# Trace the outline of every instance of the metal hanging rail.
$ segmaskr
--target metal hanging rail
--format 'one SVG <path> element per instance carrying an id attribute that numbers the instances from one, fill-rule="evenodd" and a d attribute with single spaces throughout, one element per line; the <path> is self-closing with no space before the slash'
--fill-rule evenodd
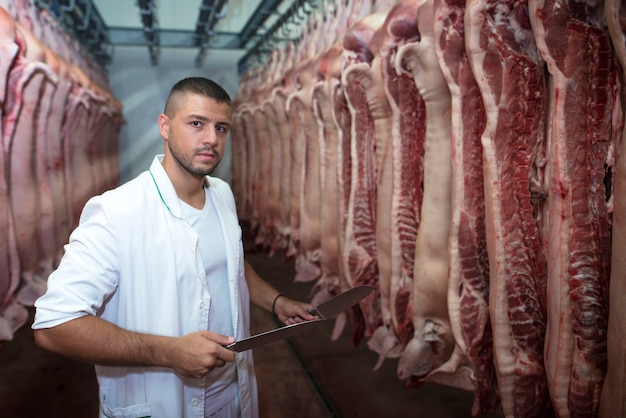
<path id="1" fill-rule="evenodd" d="M 195 33 L 199 50 L 195 63 L 196 67 L 201 67 L 203 63 L 210 38 L 215 35 L 214 29 L 219 19 L 225 17 L 225 14 L 222 10 L 228 0 L 219 0 L 215 1 L 211 0 L 203 0 L 200 9 L 197 21 Z"/>
<path id="2" fill-rule="evenodd" d="M 317 0 L 294 0 L 287 10 L 276 19 L 270 28 L 263 32 L 263 26 L 269 17 L 278 13 L 278 9 L 284 0 L 262 0 L 240 33 L 220 32 L 215 29 L 219 20 L 225 16 L 223 10 L 228 0 L 203 0 L 199 10 L 195 31 L 159 29 L 156 10 L 157 6 L 155 0 L 137 0 L 143 29 L 108 27 L 105 23 L 92 0 L 33 0 L 39 9 L 47 9 L 50 14 L 58 19 L 62 27 L 79 42 L 94 59 L 103 68 L 111 63 L 111 52 L 114 45 L 135 46 L 148 46 L 151 64 L 157 65 L 162 47 L 191 48 L 200 48 L 194 64 L 199 67 L 203 64 L 206 52 L 210 49 L 246 49 L 249 43 L 256 39 L 256 43 L 248 50 L 238 63 L 238 69 L 240 74 L 254 63 L 260 65 L 268 54 L 279 45 L 297 40 L 297 36 L 287 37 L 294 27 L 302 26 L 311 11 L 316 8 Z"/>
<path id="3" fill-rule="evenodd" d="M 112 44 L 110 40 L 108 29 L 96 7 L 91 0 L 35 0 L 35 5 L 40 9 L 47 9 L 50 15 L 56 17 L 65 31 L 78 41 L 87 53 L 102 67 L 110 64 Z"/>
<path id="4" fill-rule="evenodd" d="M 280 44 L 295 40 L 292 38 L 284 38 L 277 36 L 279 31 L 283 34 L 288 33 L 287 25 L 294 24 L 303 24 L 301 20 L 306 19 L 309 13 L 316 8 L 315 1 L 309 0 L 296 0 L 261 37 L 256 43 L 238 62 L 238 72 L 241 74 L 252 67 L 253 63 L 262 64 L 262 56 L 266 56 Z"/>
<path id="5" fill-rule="evenodd" d="M 257 8 L 253 13 L 251 17 L 245 25 L 239 35 L 240 48 L 245 48 L 250 39 L 252 39 L 262 27 L 268 17 L 275 13 L 283 0 L 262 0 L 261 4 Z"/>
<path id="6" fill-rule="evenodd" d="M 158 28 L 158 20 L 155 12 L 156 6 L 153 0 L 139 0 L 138 2 L 143 28 L 144 37 L 148 45 L 151 64 L 155 67 L 158 63 L 158 59 L 160 54 L 160 34 Z"/>

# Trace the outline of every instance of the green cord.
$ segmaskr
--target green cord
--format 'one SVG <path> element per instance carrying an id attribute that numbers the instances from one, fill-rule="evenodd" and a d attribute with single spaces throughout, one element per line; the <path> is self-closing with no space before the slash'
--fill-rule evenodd
<path id="1" fill-rule="evenodd" d="M 149 172 L 152 178 L 156 188 L 161 200 L 171 214 L 171 210 L 165 201 L 162 195 L 154 177 L 150 169 Z"/>

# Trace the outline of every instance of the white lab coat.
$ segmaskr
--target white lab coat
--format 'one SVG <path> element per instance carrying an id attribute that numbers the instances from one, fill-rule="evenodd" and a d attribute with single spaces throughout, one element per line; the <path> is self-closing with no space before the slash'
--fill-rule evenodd
<path id="1" fill-rule="evenodd" d="M 126 184 L 89 200 L 82 213 L 80 225 L 71 235 L 59 268 L 49 276 L 47 293 L 37 300 L 34 329 L 51 327 L 87 314 L 99 316 L 126 329 L 140 332 L 171 336 L 181 336 L 191 332 L 207 329 L 209 308 L 212 301 L 205 285 L 205 272 L 198 249 L 198 235 L 183 219 L 177 194 L 161 164 L 162 156 L 156 156 L 149 170 Z M 126 417 L 204 417 L 204 379 L 184 378 L 168 368 L 95 366 L 100 388 L 101 416 Z M 237 340 L 249 336 L 249 293 L 245 279 L 241 229 L 238 222 L 233 194 L 226 182 L 216 178 L 207 177 L 215 206 L 222 225 L 227 256 L 228 278 L 233 325 Z M 236 354 L 237 371 L 243 417 L 256 417 L 258 413 L 257 388 L 251 351 Z"/>

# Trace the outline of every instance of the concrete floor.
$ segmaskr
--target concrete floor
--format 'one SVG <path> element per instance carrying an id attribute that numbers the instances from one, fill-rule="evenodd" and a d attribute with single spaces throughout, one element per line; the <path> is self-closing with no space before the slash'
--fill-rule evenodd
<path id="1" fill-rule="evenodd" d="M 417 389 L 407 388 L 396 376 L 396 360 L 388 359 L 378 371 L 372 371 L 378 356 L 368 349 L 364 341 L 352 348 L 349 329 L 335 342 L 330 339 L 333 323 L 327 323 L 303 335 L 255 349 L 254 353 L 259 384 L 260 417 L 298 417 L 302 418 L 343 417 L 360 417 L 469 418 L 473 397 L 471 393 L 437 384 L 427 384 Z M 0 351 L 0 417 L 96 417 L 98 409 L 97 386 L 92 366 L 46 352 L 35 346 L 30 328 L 26 326 L 17 332 L 14 341 L 3 342 Z M 295 272 L 293 262 L 286 262 L 278 256 L 269 257 L 267 253 L 248 248 L 247 259 L 261 275 L 288 296 L 306 300 L 312 284 L 294 283 L 292 279 Z M 271 315 L 253 307 L 252 333 L 265 331 L 277 326 Z M 485 416 L 489 418 L 500 418 L 504 416 L 498 412 Z"/>

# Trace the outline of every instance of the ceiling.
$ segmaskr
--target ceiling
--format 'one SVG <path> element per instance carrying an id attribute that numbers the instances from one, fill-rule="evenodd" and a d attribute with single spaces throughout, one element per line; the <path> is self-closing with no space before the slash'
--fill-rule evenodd
<path id="1" fill-rule="evenodd" d="M 112 47 L 117 46 L 145 46 L 149 50 L 152 65 L 158 65 L 161 48 L 194 48 L 198 50 L 195 66 L 202 66 L 206 52 L 213 49 L 230 49 L 246 51 L 240 62 L 240 71 L 249 55 L 261 53 L 271 39 L 273 46 L 279 36 L 283 36 L 279 30 L 286 24 L 293 23 L 293 18 L 307 15 L 317 6 L 319 0 L 106 0 L 35 0 L 39 7 L 48 9 L 60 18 L 63 25 L 79 40 L 101 65 L 105 66 L 110 63 Z"/>

